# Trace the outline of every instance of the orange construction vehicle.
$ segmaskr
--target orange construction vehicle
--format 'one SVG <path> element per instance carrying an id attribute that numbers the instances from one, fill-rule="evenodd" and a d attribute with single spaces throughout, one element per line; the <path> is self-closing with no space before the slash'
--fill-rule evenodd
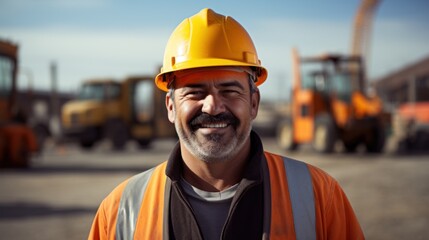
<path id="1" fill-rule="evenodd" d="M 278 144 L 284 149 L 293 150 L 300 144 L 311 143 L 315 150 L 326 153 L 333 151 L 337 140 L 341 140 L 347 152 L 354 152 L 360 143 L 364 143 L 368 152 L 381 152 L 384 146 L 385 140 L 386 115 L 383 111 L 381 102 L 374 92 L 367 91 L 364 59 L 365 53 L 368 49 L 368 42 L 373 13 L 379 1 L 375 0 L 362 0 L 355 18 L 350 55 L 329 54 L 313 57 L 301 57 L 295 48 L 292 52 L 293 78 L 290 113 L 285 120 L 279 124 L 278 135 Z"/>
<path id="2" fill-rule="evenodd" d="M 288 117 L 280 123 L 278 131 L 278 143 L 283 149 L 294 150 L 299 144 L 310 143 L 316 151 L 325 153 L 332 152 L 338 139 L 344 143 L 345 149 L 350 152 L 355 151 L 359 144 L 363 143 L 369 152 L 380 152 L 384 146 L 385 138 L 384 127 L 385 129 L 381 100 L 375 96 L 368 96 L 365 92 L 364 70 L 362 60 L 359 56 L 332 55 L 323 55 L 316 57 L 300 57 L 296 49 L 293 50 L 294 76 L 291 104 L 291 111 Z"/>
<path id="3" fill-rule="evenodd" d="M 28 167 L 31 155 L 38 150 L 37 141 L 32 129 L 26 124 L 26 117 L 22 112 L 17 109 L 16 102 L 16 89 L 18 61 L 18 46 L 10 42 L 6 41 L 0 40 L 0 167 Z"/>

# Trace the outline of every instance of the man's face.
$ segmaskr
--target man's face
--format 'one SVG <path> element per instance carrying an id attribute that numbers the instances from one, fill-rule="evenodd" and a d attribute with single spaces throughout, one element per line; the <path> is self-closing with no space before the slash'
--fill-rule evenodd
<path id="1" fill-rule="evenodd" d="M 252 92 L 248 82 L 249 74 L 243 71 L 235 71 L 231 69 L 217 68 L 211 68 L 207 69 L 189 70 L 176 75 L 174 96 L 167 96 L 166 101 L 169 116 L 169 120 L 175 124 L 176 130 L 181 141 L 187 150 L 194 156 L 206 162 L 218 162 L 232 158 L 239 154 L 243 147 L 249 140 L 252 120 L 256 117 L 259 103 L 259 91 Z"/>

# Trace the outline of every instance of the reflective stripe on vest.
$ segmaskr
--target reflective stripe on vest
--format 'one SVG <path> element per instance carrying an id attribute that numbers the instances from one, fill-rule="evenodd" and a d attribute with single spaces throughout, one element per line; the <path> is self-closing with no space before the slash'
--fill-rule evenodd
<path id="1" fill-rule="evenodd" d="M 269 168 L 271 191 L 271 207 L 277 212 L 271 211 L 271 223 L 272 227 L 270 233 L 272 238 L 276 236 L 281 238 L 282 234 L 276 234 L 272 232 L 273 227 L 278 230 L 284 225 L 284 215 L 290 213 L 284 205 L 284 198 L 290 198 L 294 222 L 295 234 L 297 240 L 306 239 L 316 239 L 315 214 L 314 200 L 312 182 L 310 173 L 306 164 L 292 159 L 283 158 L 283 161 L 276 161 L 274 155 L 268 154 L 267 157 Z M 162 235 L 145 232 L 145 230 L 157 232 L 162 232 L 164 215 L 163 210 L 164 200 L 159 198 L 164 195 L 165 187 L 165 169 L 166 163 L 157 167 L 132 177 L 127 184 L 121 197 L 118 211 L 116 229 L 116 239 L 134 239 L 136 230 L 144 233 L 147 239 L 161 239 L 152 237 Z M 287 179 L 289 192 L 286 197 L 284 186 L 285 181 L 283 172 L 284 170 Z M 139 215 L 143 215 L 139 220 L 145 219 L 149 222 L 138 223 Z M 140 210 L 142 205 L 145 205 L 145 209 Z"/>
<path id="2" fill-rule="evenodd" d="M 167 163 L 165 162 L 156 167 L 135 176 L 130 179 L 125 187 L 119 203 L 115 236 L 116 239 L 134 239 L 138 236 L 138 239 L 163 239 L 164 201 L 164 197 L 167 179 L 165 173 Z"/>
<path id="3" fill-rule="evenodd" d="M 316 239 L 315 210 L 312 180 L 307 164 L 294 160 L 283 157 L 288 185 L 294 220 L 294 225 L 296 237 L 297 240 L 303 239 L 308 240 Z"/>
<path id="4" fill-rule="evenodd" d="M 118 240 L 133 239 L 134 235 L 134 232 L 139 212 L 144 194 L 146 190 L 149 178 L 151 177 L 154 169 L 149 170 L 134 176 L 130 179 L 125 188 L 122 194 L 118 211 L 116 229 L 116 239 Z"/>

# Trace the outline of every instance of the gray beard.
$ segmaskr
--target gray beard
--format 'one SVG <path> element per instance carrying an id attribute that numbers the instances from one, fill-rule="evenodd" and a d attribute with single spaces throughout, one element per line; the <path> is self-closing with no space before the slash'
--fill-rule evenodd
<path id="1" fill-rule="evenodd" d="M 251 128 L 251 122 L 247 128 L 248 130 L 243 134 L 235 137 L 231 139 L 224 140 L 221 135 L 215 134 L 209 135 L 206 139 L 208 143 L 204 144 L 204 143 L 199 142 L 195 134 L 191 132 L 190 136 L 186 136 L 182 128 L 181 128 L 176 121 L 175 126 L 179 138 L 189 152 L 196 157 L 201 160 L 207 163 L 215 163 L 224 162 L 233 157 L 241 150 L 246 142 L 246 139 L 250 136 Z"/>

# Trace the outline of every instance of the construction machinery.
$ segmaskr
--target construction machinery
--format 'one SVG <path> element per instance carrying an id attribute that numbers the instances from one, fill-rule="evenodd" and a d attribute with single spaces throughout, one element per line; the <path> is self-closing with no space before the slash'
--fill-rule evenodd
<path id="1" fill-rule="evenodd" d="M 21 109 L 17 108 L 16 101 L 17 71 L 18 71 L 18 46 L 15 44 L 8 41 L 0 40 L 0 167 L 28 167 L 31 159 L 31 154 L 38 152 L 38 147 L 36 137 L 32 129 L 27 124 L 27 118 Z"/>
<path id="2" fill-rule="evenodd" d="M 359 144 L 364 143 L 369 152 L 380 152 L 383 148 L 385 139 L 384 128 L 384 116 L 380 99 L 376 96 L 369 96 L 365 94 L 364 73 L 362 59 L 358 56 L 332 55 L 323 55 L 315 57 L 299 57 L 296 49 L 293 53 L 294 70 L 294 79 L 291 103 L 291 113 L 280 123 L 278 131 L 278 142 L 282 149 L 293 150 L 300 144 L 311 143 L 315 150 L 326 153 L 333 151 L 337 140 L 342 140 L 347 151 L 354 152 Z"/>
<path id="3" fill-rule="evenodd" d="M 385 142 L 386 115 L 383 111 L 381 102 L 374 92 L 368 91 L 366 80 L 363 47 L 363 41 L 358 40 L 369 35 L 362 28 L 368 28 L 372 14 L 378 1 L 372 0 L 364 0 L 361 5 L 356 16 L 352 50 L 351 55 L 327 54 L 311 57 L 301 57 L 296 49 L 292 49 L 293 81 L 290 112 L 278 126 L 277 137 L 280 147 L 286 150 L 294 150 L 300 144 L 311 144 L 316 151 L 326 153 L 333 151 L 337 140 L 341 140 L 347 152 L 354 152 L 359 144 L 364 144 L 369 152 L 381 152 Z"/>
<path id="4" fill-rule="evenodd" d="M 81 146 L 86 149 L 92 148 L 95 143 L 103 139 L 109 139 L 113 148 L 118 150 L 123 149 L 128 140 L 134 140 L 142 147 L 147 147 L 155 138 L 173 137 L 176 133 L 173 125 L 168 121 L 165 105 L 165 94 L 157 89 L 154 84 L 154 76 L 131 76 L 122 81 L 116 81 L 112 79 L 91 79 L 84 82 L 81 88 L 77 98 L 63 105 L 62 110 L 62 126 L 64 135 L 69 139 L 77 140 Z"/>
<path id="5" fill-rule="evenodd" d="M 351 40 L 352 40 L 350 52 L 351 55 L 356 55 L 360 56 L 364 59 L 367 59 L 367 56 L 370 50 L 370 43 L 374 14 L 377 8 L 381 1 L 382 0 L 362 0 L 359 6 L 354 19 L 352 36 Z"/>

